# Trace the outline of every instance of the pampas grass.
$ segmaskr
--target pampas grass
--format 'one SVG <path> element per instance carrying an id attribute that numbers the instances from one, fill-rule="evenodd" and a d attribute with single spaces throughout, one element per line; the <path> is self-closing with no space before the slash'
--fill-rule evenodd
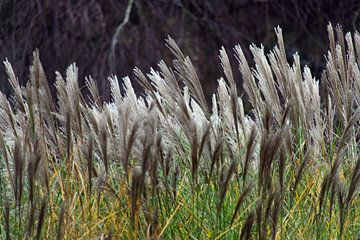
<path id="1" fill-rule="evenodd" d="M 239 45 L 233 49 L 243 81 L 243 88 L 252 108 L 247 115 L 244 111 L 244 99 L 239 95 L 227 49 L 221 48 L 219 56 L 224 76 L 218 77 L 218 87 L 210 105 L 206 102 L 200 80 L 189 57 L 184 55 L 173 39 L 169 38 L 165 42 L 175 58 L 171 66 L 162 61 L 146 75 L 139 69 L 134 69 L 136 80 L 145 92 L 140 96 L 135 93 L 131 79 L 127 77 L 120 80 L 115 76 L 110 77 L 111 102 L 101 102 L 96 81 L 89 76 L 85 82 L 91 96 L 83 96 L 78 85 L 78 69 L 74 63 L 67 69 L 65 77 L 56 72 L 56 96 L 52 96 L 37 51 L 30 72 L 30 79 L 25 86 L 20 86 L 10 63 L 5 59 L 5 69 L 14 92 L 10 98 L 0 93 L 0 192 L 0 239 L 111 239 L 208 239 L 239 239 L 359 238 L 359 197 L 360 165 L 359 154 L 360 34 L 343 33 L 342 28 L 328 25 L 329 51 L 325 57 L 326 65 L 321 80 L 323 84 L 313 77 L 309 68 L 300 64 L 301 52 L 288 61 L 281 28 L 276 28 L 277 44 L 268 52 L 261 46 L 250 45 L 254 66 L 250 64 Z"/>

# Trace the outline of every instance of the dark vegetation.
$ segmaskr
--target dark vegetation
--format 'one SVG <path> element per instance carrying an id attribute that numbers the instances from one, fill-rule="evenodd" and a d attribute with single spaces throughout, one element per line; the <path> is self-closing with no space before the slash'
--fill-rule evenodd
<path id="1" fill-rule="evenodd" d="M 108 101 L 110 96 L 107 77 L 113 74 L 122 77 L 130 74 L 135 66 L 147 70 L 162 58 L 167 62 L 171 60 L 171 54 L 163 47 L 165 38 L 169 35 L 174 38 L 184 52 L 191 57 L 195 66 L 199 67 L 198 72 L 208 102 L 217 85 L 215 77 L 222 72 L 217 63 L 217 51 L 222 45 L 230 49 L 236 44 L 247 46 L 254 43 L 270 48 L 275 44 L 273 28 L 280 25 L 284 31 L 289 57 L 296 52 L 301 52 L 301 62 L 310 66 L 316 76 L 319 74 L 326 51 L 327 41 L 325 27 L 329 21 L 341 24 L 346 31 L 355 31 L 360 22 L 358 1 L 352 0 L 234 0 L 202 0 L 198 1 L 188 0 L 134 0 L 128 20 L 116 38 L 116 29 L 123 22 L 128 4 L 128 0 L 81 0 L 77 1 L 65 0 L 38 0 L 34 1 L 20 0 L 1 0 L 0 5 L 0 59 L 9 58 L 19 79 L 24 79 L 28 76 L 33 50 L 38 48 L 46 74 L 53 84 L 55 69 L 63 73 L 70 62 L 79 64 L 79 78 L 80 86 L 84 86 L 86 75 L 91 75 L 98 83 L 101 96 Z M 9 93 L 6 76 L 0 75 L 1 90 Z M 249 50 L 244 50 L 246 56 L 250 56 Z M 115 49 L 111 46 L 114 39 L 116 43 Z M 234 58 L 230 55 L 230 61 L 235 64 Z M 241 77 L 234 72 L 236 79 Z M 50 83 L 53 94 L 55 89 Z"/>

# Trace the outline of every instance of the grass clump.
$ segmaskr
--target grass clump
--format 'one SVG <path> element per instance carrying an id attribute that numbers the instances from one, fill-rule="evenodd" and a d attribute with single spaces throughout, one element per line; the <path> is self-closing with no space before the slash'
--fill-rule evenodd
<path id="1" fill-rule="evenodd" d="M 102 104 L 94 79 L 88 78 L 89 100 L 84 99 L 78 86 L 77 67 L 73 64 L 67 70 L 65 79 L 57 72 L 56 77 L 57 102 L 50 101 L 52 97 L 37 51 L 31 68 L 30 80 L 26 86 L 20 86 L 9 62 L 4 62 L 14 94 L 10 99 L 0 94 L 0 147 L 1 151 L 0 172 L 0 229 L 1 239 L 170 239 L 268 239 L 309 239 L 358 238 L 360 209 L 358 185 L 360 180 L 359 131 L 360 71 L 360 35 L 344 34 L 339 26 L 335 31 L 328 25 L 330 49 L 326 58 L 327 64 L 322 77 L 324 89 L 320 89 L 318 81 L 312 77 L 309 68 L 300 66 L 299 56 L 295 54 L 292 61 L 287 60 L 280 27 L 276 29 L 278 44 L 268 53 L 253 44 L 250 48 L 256 65 L 251 68 L 239 45 L 234 48 L 244 82 L 243 86 L 252 106 L 252 112 L 245 115 L 242 98 L 238 94 L 229 59 L 225 48 L 220 49 L 220 61 L 226 78 L 219 78 L 217 94 L 213 94 L 211 108 L 207 105 L 198 77 L 189 57 L 185 56 L 170 37 L 166 42 L 175 57 L 172 68 L 161 61 L 156 72 L 153 68 L 147 76 L 138 69 L 134 70 L 138 81 L 146 93 L 137 98 L 129 78 L 124 78 L 120 86 L 116 76 L 110 78 L 112 102 Z"/>

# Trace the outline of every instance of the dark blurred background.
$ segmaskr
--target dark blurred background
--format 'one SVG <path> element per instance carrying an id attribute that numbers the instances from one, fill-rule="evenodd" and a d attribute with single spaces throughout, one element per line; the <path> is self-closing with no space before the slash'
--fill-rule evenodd
<path id="1" fill-rule="evenodd" d="M 146 73 L 151 66 L 155 67 L 162 58 L 170 65 L 172 57 L 170 51 L 166 48 L 164 39 L 169 35 L 175 39 L 185 54 L 190 56 L 197 70 L 207 96 L 216 89 L 217 79 L 222 73 L 218 57 L 218 51 L 221 46 L 225 46 L 231 56 L 233 47 L 237 44 L 241 45 L 249 57 L 248 47 L 250 43 L 262 44 L 269 49 L 275 44 L 274 29 L 278 24 L 282 27 L 289 56 L 295 52 L 299 52 L 303 63 L 310 66 L 316 75 L 324 65 L 324 56 L 328 45 L 326 29 L 328 22 L 341 24 L 345 31 L 355 31 L 360 25 L 360 2 L 353 0 L 132 0 L 0 0 L 0 60 L 7 58 L 13 65 L 16 74 L 23 85 L 27 81 L 33 50 L 38 48 L 49 81 L 54 82 L 56 69 L 64 75 L 67 66 L 75 61 L 79 67 L 80 82 L 83 86 L 85 76 L 90 75 L 97 80 L 104 101 L 109 99 L 108 76 L 115 74 L 120 78 L 128 75 L 133 78 L 132 70 L 136 65 Z M 1 91 L 9 93 L 6 74 L 2 66 L 0 77 Z M 231 57 L 233 68 L 236 69 L 236 61 Z M 242 82 L 237 73 L 238 83 Z M 129 13 L 127 22 L 126 15 L 127 9 Z"/>

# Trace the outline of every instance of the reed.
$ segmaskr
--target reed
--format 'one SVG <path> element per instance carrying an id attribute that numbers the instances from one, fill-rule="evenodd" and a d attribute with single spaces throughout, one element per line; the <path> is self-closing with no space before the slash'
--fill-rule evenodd
<path id="1" fill-rule="evenodd" d="M 75 64 L 69 66 L 64 77 L 56 72 L 56 95 L 52 95 L 36 50 L 27 85 L 21 86 L 9 62 L 5 60 L 5 69 L 14 92 L 9 98 L 0 93 L 0 239 L 169 239 L 206 239 L 275 239 L 332 238 L 347 239 L 358 238 L 360 206 L 359 190 L 360 172 L 359 144 L 360 60 L 360 37 L 358 33 L 343 33 L 342 28 L 328 25 L 329 51 L 325 57 L 326 67 L 321 77 L 322 85 L 313 77 L 309 68 L 300 64 L 300 53 L 288 60 L 281 29 L 276 27 L 277 43 L 269 52 L 262 46 L 250 45 L 252 60 L 246 58 L 241 46 L 235 46 L 234 55 L 243 80 L 244 93 L 239 96 L 238 85 L 228 53 L 225 48 L 220 48 L 219 57 L 224 76 L 218 78 L 218 87 L 211 100 L 211 105 L 206 102 L 200 80 L 191 61 L 169 36 L 165 44 L 175 56 L 171 66 L 162 61 L 146 75 L 135 67 L 136 81 L 143 87 L 143 94 L 135 94 L 130 77 L 126 77 L 119 81 L 115 75 L 110 77 L 111 102 L 102 102 L 95 80 L 89 76 L 86 81 L 90 96 L 82 96 L 78 81 L 78 69 Z M 245 114 L 244 103 L 248 99 L 251 109 Z"/>

